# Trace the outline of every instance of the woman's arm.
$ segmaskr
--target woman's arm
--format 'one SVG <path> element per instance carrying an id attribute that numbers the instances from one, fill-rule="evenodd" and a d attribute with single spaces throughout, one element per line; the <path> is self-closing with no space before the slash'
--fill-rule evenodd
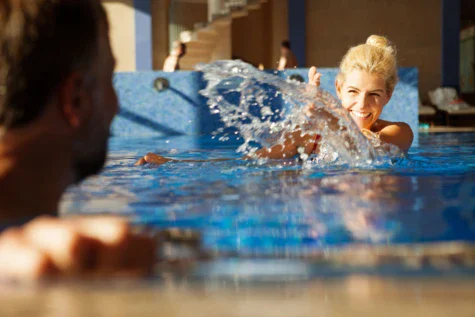
<path id="1" fill-rule="evenodd" d="M 302 134 L 302 131 L 299 129 L 296 131 L 288 134 L 283 144 L 278 144 L 273 146 L 269 148 L 263 148 L 255 152 L 254 158 L 282 159 L 287 158 L 291 158 L 299 154 L 299 148 L 302 147 L 302 153 L 309 155 L 313 152 L 317 142 L 320 136 L 307 134 Z M 249 155 L 244 158 L 251 158 Z"/>
<path id="2" fill-rule="evenodd" d="M 169 162 L 188 162 L 192 163 L 211 162 L 216 162 L 234 160 L 230 158 L 207 159 L 200 159 L 180 160 L 168 158 L 150 152 L 143 157 L 138 160 L 134 165 L 136 166 L 143 165 L 148 163 L 157 165 L 161 165 L 166 163 Z"/>
<path id="3" fill-rule="evenodd" d="M 273 146 L 269 148 L 263 148 L 255 152 L 254 155 L 248 155 L 242 158 L 243 159 L 267 158 L 268 159 L 280 159 L 291 158 L 299 154 L 299 148 L 302 147 L 301 152 L 310 155 L 314 150 L 318 144 L 319 136 L 307 134 L 302 134 L 301 129 L 288 134 L 284 143 Z M 136 166 L 143 165 L 148 163 L 157 165 L 161 165 L 170 162 L 211 162 L 228 161 L 234 159 L 225 158 L 201 160 L 179 160 L 168 158 L 153 153 L 149 153 L 138 160 L 134 165 Z"/>

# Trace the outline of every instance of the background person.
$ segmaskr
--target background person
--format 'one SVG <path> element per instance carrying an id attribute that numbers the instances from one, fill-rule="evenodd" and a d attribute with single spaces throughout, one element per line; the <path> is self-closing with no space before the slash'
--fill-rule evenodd
<path id="1" fill-rule="evenodd" d="M 281 43 L 280 51 L 281 49 L 281 56 L 278 65 L 278 70 L 283 70 L 287 68 L 294 68 L 298 67 L 297 59 L 296 58 L 291 49 L 291 45 L 289 41 L 286 40 Z"/>
<path id="2" fill-rule="evenodd" d="M 180 70 L 180 63 L 179 65 L 180 60 L 186 53 L 186 44 L 179 41 L 175 41 L 173 44 L 172 50 L 170 54 L 165 60 L 163 68 L 163 71 L 168 72 L 173 72 L 179 70 Z"/>

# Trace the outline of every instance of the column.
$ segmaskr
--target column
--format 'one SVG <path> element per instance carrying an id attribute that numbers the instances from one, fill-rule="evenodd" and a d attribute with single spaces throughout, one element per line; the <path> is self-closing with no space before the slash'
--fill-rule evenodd
<path id="1" fill-rule="evenodd" d="M 306 61 L 306 0 L 288 0 L 288 13 L 289 35 L 289 41 L 291 42 L 292 50 L 296 57 L 298 62 L 299 67 L 305 67 L 307 62 Z"/>
<path id="2" fill-rule="evenodd" d="M 134 0 L 135 20 L 135 41 L 136 55 L 135 53 L 136 61 L 136 70 L 152 70 L 152 28 L 151 5 L 151 0 Z"/>
<path id="3" fill-rule="evenodd" d="M 460 58 L 460 0 L 442 0 L 442 69 L 441 74 L 442 79 L 441 86 L 448 87 L 453 87 L 459 90 L 460 86 L 459 68 Z"/>

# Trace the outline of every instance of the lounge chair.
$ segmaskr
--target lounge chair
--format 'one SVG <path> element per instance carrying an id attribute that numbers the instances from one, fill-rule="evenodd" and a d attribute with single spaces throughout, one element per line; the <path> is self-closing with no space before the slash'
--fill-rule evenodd
<path id="1" fill-rule="evenodd" d="M 471 116 L 475 116 L 475 106 L 470 105 L 464 101 L 458 96 L 457 92 L 454 88 L 446 87 L 441 87 L 429 92 L 429 97 L 432 104 L 445 113 L 445 117 L 446 125 L 450 125 L 451 116 L 452 117 L 458 116 L 459 117 L 463 116 L 467 117 Z M 475 120 L 472 120 L 472 126 L 475 122 Z"/>

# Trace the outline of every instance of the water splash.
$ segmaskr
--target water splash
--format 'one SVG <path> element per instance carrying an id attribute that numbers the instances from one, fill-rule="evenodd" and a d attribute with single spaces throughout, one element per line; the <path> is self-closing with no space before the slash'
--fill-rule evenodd
<path id="1" fill-rule="evenodd" d="M 289 81 L 269 73 L 260 71 L 248 64 L 241 61 L 217 61 L 212 63 L 199 65 L 197 69 L 203 73 L 207 83 L 207 87 L 199 93 L 208 98 L 208 105 L 212 113 L 219 114 L 225 127 L 237 129 L 234 133 L 239 133 L 244 140 L 244 144 L 238 150 L 242 152 L 253 153 L 257 148 L 255 142 L 265 147 L 283 143 L 288 137 L 289 133 L 299 128 L 306 134 L 320 134 L 324 143 L 316 160 L 322 162 L 340 162 L 354 166 L 365 167 L 387 163 L 390 157 L 400 157 L 401 153 L 392 147 L 384 149 L 377 138 L 370 140 L 362 134 L 347 112 L 341 105 L 338 100 L 325 90 L 294 81 Z M 226 141 L 226 129 L 219 129 L 216 133 L 224 133 L 222 137 Z"/>

